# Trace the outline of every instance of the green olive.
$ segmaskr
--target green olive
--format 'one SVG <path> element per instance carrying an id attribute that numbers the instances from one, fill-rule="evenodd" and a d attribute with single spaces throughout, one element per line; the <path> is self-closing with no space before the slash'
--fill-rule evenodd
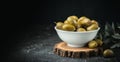
<path id="1" fill-rule="evenodd" d="M 74 15 L 70 17 L 75 18 L 73 19 L 78 20 L 78 17 Z"/>
<path id="2" fill-rule="evenodd" d="M 106 49 L 105 51 L 104 49 L 103 56 L 105 57 L 109 57 L 113 56 L 114 52 L 110 49 Z"/>
<path id="3" fill-rule="evenodd" d="M 77 27 L 77 23 L 76 20 L 71 21 L 73 20 L 66 20 L 65 19 L 64 24 L 71 24 L 75 26 L 76 27 Z"/>
<path id="4" fill-rule="evenodd" d="M 78 17 L 74 15 L 72 16 L 70 16 L 66 19 L 69 20 L 78 20 Z"/>
<path id="5" fill-rule="evenodd" d="M 57 22 L 56 25 L 57 30 L 58 29 L 62 29 L 62 27 L 64 23 L 62 22 Z"/>
<path id="6" fill-rule="evenodd" d="M 65 19 L 64 24 L 73 24 L 73 22 L 71 21 L 66 20 Z"/>
<path id="7" fill-rule="evenodd" d="M 79 28 L 78 27 L 77 32 L 84 32 L 87 31 L 83 28 Z"/>
<path id="8" fill-rule="evenodd" d="M 89 25 L 90 23 L 90 19 L 86 18 L 82 20 L 81 23 L 85 25 Z"/>
<path id="9" fill-rule="evenodd" d="M 81 17 L 78 21 L 78 25 L 79 24 L 86 26 L 90 26 L 91 24 L 91 20 L 89 18 L 85 17 Z"/>
<path id="10" fill-rule="evenodd" d="M 98 46 L 102 46 L 103 42 L 101 39 L 96 39 L 96 41 L 98 44 Z"/>
<path id="11" fill-rule="evenodd" d="M 92 25 L 93 24 L 97 24 L 98 26 L 98 22 L 94 20 L 91 20 Z"/>
<path id="12" fill-rule="evenodd" d="M 89 42 L 88 45 L 89 48 L 96 48 L 98 45 L 96 41 L 94 40 L 93 40 Z"/>
<path id="13" fill-rule="evenodd" d="M 76 16 L 70 16 L 66 19 L 71 22 L 75 25 L 77 23 L 78 17 Z"/>
<path id="14" fill-rule="evenodd" d="M 64 24 L 62 27 L 63 30 L 70 31 L 74 31 L 75 30 L 75 26 L 70 24 Z"/>
<path id="15" fill-rule="evenodd" d="M 78 21 L 81 21 L 85 19 L 86 18 L 88 17 L 83 16 L 79 18 Z"/>
<path id="16" fill-rule="evenodd" d="M 87 27 L 87 31 L 95 30 L 98 29 L 99 26 L 97 24 L 93 24 Z"/>

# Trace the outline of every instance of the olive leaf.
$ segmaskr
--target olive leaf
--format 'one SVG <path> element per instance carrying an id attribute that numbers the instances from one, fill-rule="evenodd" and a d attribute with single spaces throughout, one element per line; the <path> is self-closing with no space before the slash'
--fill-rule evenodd
<path id="1" fill-rule="evenodd" d="M 118 29 L 119 28 L 120 30 L 120 23 L 116 23 Z"/>
<path id="2" fill-rule="evenodd" d="M 112 41 L 113 39 L 109 37 L 110 38 L 106 38 L 104 41 L 104 44 L 108 45 L 108 44 L 112 43 Z"/>
<path id="3" fill-rule="evenodd" d="M 104 43 L 103 46 L 105 48 L 111 48 L 112 49 L 113 48 L 120 47 L 120 42 L 119 44 L 120 38 L 120 24 L 112 22 L 111 24 L 107 22 L 106 22 L 104 26 L 103 27 L 105 28 L 100 30 L 95 38 L 96 39 L 97 38 L 102 39 Z"/>
<path id="4" fill-rule="evenodd" d="M 117 27 L 120 29 L 120 26 Z"/>
<path id="5" fill-rule="evenodd" d="M 107 22 L 106 21 L 104 32 L 104 36 L 105 38 L 111 35 L 112 34 L 111 30 L 112 31 L 110 24 Z"/>
<path id="6" fill-rule="evenodd" d="M 115 25 L 113 21 L 112 23 L 112 29 L 114 35 L 115 33 Z"/>
<path id="7" fill-rule="evenodd" d="M 120 24 L 118 22 L 117 24 L 117 31 L 116 29 L 117 33 L 119 33 L 120 35 Z"/>
<path id="8" fill-rule="evenodd" d="M 114 30 L 114 33 L 115 34 L 111 36 L 115 39 L 120 39 L 120 33 L 119 29 L 120 31 L 120 25 L 118 23 L 116 29 L 117 30 Z M 112 24 L 112 28 L 115 29 L 115 25 L 114 24 L 114 28 Z M 115 32 L 115 31 L 119 31 L 118 32 Z"/>
<path id="9" fill-rule="evenodd" d="M 111 36 L 115 39 L 119 39 L 120 41 L 120 34 L 117 33 Z"/>
<path id="10" fill-rule="evenodd" d="M 117 43 L 111 46 L 110 48 L 117 48 L 115 47 L 120 48 L 120 42 L 118 43 Z"/>
<path id="11" fill-rule="evenodd" d="M 115 24 L 113 21 L 112 24 L 111 24 L 107 22 L 106 23 L 104 26 L 104 30 L 101 30 L 98 35 L 97 37 L 98 37 L 103 40 L 104 44 L 104 47 L 107 48 L 115 48 L 119 46 L 118 41 L 120 41 L 120 35 L 118 30 L 119 29 L 120 31 L 120 25 L 119 24 Z M 115 28 L 119 28 L 117 29 Z M 117 31 L 118 31 L 118 32 L 117 33 Z"/>

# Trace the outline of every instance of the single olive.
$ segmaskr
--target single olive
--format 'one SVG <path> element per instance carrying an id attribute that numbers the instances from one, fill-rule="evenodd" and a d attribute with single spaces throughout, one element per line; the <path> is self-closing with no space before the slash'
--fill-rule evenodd
<path id="1" fill-rule="evenodd" d="M 71 16 L 66 19 L 68 20 L 65 20 L 65 23 L 67 23 L 71 24 L 75 26 L 77 26 L 77 18 L 74 17 L 76 16 Z"/>
<path id="2" fill-rule="evenodd" d="M 106 49 L 105 51 L 104 49 L 103 56 L 106 57 L 110 57 L 114 55 L 114 52 L 110 49 Z"/>
<path id="3" fill-rule="evenodd" d="M 97 21 L 95 20 L 91 20 L 92 25 L 93 24 L 95 24 L 99 25 Z"/>
<path id="4" fill-rule="evenodd" d="M 65 19 L 64 24 L 73 24 L 73 21 L 70 21 L 66 20 Z"/>
<path id="5" fill-rule="evenodd" d="M 62 27 L 64 23 L 62 22 L 57 22 L 56 25 L 57 30 L 58 29 L 62 29 Z"/>
<path id="6" fill-rule="evenodd" d="M 77 22 L 75 20 L 71 21 L 70 20 L 66 20 L 65 19 L 64 24 L 71 24 L 75 26 L 76 28 L 77 26 Z"/>
<path id="7" fill-rule="evenodd" d="M 98 45 L 96 41 L 94 40 L 93 40 L 89 42 L 88 45 L 89 48 L 96 48 Z"/>
<path id="8" fill-rule="evenodd" d="M 70 24 L 64 24 L 62 27 L 63 30 L 70 31 L 74 31 L 75 30 L 75 26 Z"/>
<path id="9" fill-rule="evenodd" d="M 86 26 L 90 26 L 92 24 L 90 19 L 85 17 L 83 17 L 83 18 L 78 20 L 78 24 L 80 24 Z"/>
<path id="10" fill-rule="evenodd" d="M 78 20 L 78 17 L 74 15 L 72 16 L 70 16 L 66 19 L 69 20 Z"/>
<path id="11" fill-rule="evenodd" d="M 103 42 L 101 39 L 95 39 L 98 45 L 98 46 L 102 46 Z"/>
<path id="12" fill-rule="evenodd" d="M 82 20 L 81 23 L 85 25 L 89 25 L 91 23 L 90 20 L 91 19 L 86 18 Z"/>
<path id="13" fill-rule="evenodd" d="M 79 28 L 78 27 L 77 32 L 84 32 L 87 31 L 83 28 Z"/>
<path id="14" fill-rule="evenodd" d="M 81 21 L 85 19 L 86 18 L 88 17 L 83 16 L 79 18 L 78 21 Z"/>
<path id="15" fill-rule="evenodd" d="M 99 26 L 97 24 L 93 24 L 87 27 L 87 31 L 95 30 L 98 29 Z"/>

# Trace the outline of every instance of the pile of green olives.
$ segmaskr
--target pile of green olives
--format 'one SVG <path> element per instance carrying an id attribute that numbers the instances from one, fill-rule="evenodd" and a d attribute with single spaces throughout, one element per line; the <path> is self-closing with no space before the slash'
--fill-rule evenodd
<path id="1" fill-rule="evenodd" d="M 62 30 L 69 31 L 73 31 L 82 32 L 94 30 L 98 29 L 99 25 L 97 21 L 95 20 L 91 20 L 88 18 L 84 16 L 83 16 L 79 18 L 77 16 L 73 15 L 68 17 L 67 18 L 64 22 L 57 22 L 56 24 L 56 28 Z"/>

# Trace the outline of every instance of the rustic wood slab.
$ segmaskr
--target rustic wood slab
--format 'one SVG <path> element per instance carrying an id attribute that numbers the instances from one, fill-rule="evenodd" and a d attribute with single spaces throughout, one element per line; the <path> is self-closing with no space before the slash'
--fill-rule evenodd
<path id="1" fill-rule="evenodd" d="M 84 58 L 88 57 L 97 56 L 101 54 L 102 50 L 101 48 L 96 48 L 92 49 L 87 47 L 83 47 L 75 48 L 77 47 L 72 47 L 66 46 L 68 45 L 64 42 L 60 42 L 60 43 L 55 44 L 54 49 L 54 53 L 60 56 L 65 57 L 79 58 Z"/>

